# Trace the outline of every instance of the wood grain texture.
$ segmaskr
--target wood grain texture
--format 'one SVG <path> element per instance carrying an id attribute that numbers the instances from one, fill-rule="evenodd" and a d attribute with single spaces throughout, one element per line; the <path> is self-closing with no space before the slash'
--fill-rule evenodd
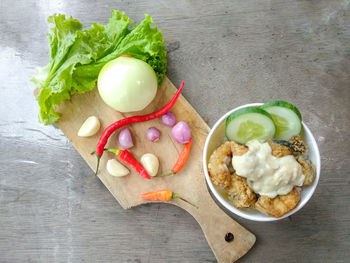
<path id="1" fill-rule="evenodd" d="M 150 202 L 140 198 L 139 194 L 161 189 L 169 189 L 198 206 L 198 209 L 179 199 L 176 199 L 170 202 L 189 212 L 199 223 L 216 257 L 219 262 L 233 262 L 248 252 L 255 242 L 255 236 L 238 224 L 217 206 L 209 194 L 206 184 L 202 166 L 202 154 L 206 137 L 210 129 L 181 94 L 179 98 L 171 110 L 178 120 L 186 121 L 191 128 L 193 141 L 190 156 L 185 167 L 177 175 L 146 180 L 142 178 L 129 166 L 130 175 L 123 177 L 114 177 L 109 175 L 105 167 L 108 159 L 115 158 L 114 154 L 107 153 L 102 156 L 98 176 L 112 194 L 125 209 L 126 209 Z M 101 130 L 105 129 L 108 125 L 116 121 L 132 115 L 142 115 L 156 111 L 171 100 L 177 90 L 166 76 L 158 90 L 155 99 L 144 111 L 124 114 L 112 109 L 103 102 L 99 95 L 97 89 L 85 94 L 73 96 L 71 100 L 63 103 L 58 110 L 62 116 L 57 125 L 93 170 L 96 168 L 96 157 L 90 154 L 97 144 L 101 131 L 94 136 L 87 138 L 77 137 L 77 132 L 84 121 L 90 116 L 97 116 L 102 124 Z M 131 131 L 135 145 L 131 150 L 138 161 L 144 153 L 152 153 L 157 155 L 161 163 L 160 174 L 170 171 L 183 146 L 175 142 L 171 135 L 171 128 L 164 126 L 159 118 L 147 122 L 128 125 Z M 154 143 L 147 140 L 146 135 L 148 127 L 157 127 L 161 132 L 160 140 Z M 111 136 L 107 145 L 108 148 L 119 148 L 117 137 L 119 130 Z M 234 235 L 234 242 L 225 242 L 225 236 L 228 232 Z"/>
<path id="2" fill-rule="evenodd" d="M 310 0 L 288 1 L 281 0 L 221 1 L 178 0 L 174 1 L 87 0 L 83 2 L 78 0 L 45 1 L 31 0 L 0 0 L 0 154 L 0 262 L 7 262 L 201 262 L 217 262 L 196 220 L 181 208 L 160 203 L 142 205 L 129 210 L 124 210 L 90 169 L 61 131 L 52 126 L 42 126 L 37 121 L 38 109 L 32 95 L 34 85 L 28 80 L 37 67 L 48 63 L 47 27 L 46 18 L 53 13 L 64 13 L 80 20 L 88 26 L 94 21 L 104 23 L 110 15 L 109 9 L 114 8 L 124 11 L 138 23 L 146 12 L 155 19 L 164 36 L 168 50 L 168 77 L 174 83 L 186 82 L 184 96 L 210 127 L 226 112 L 244 103 L 280 99 L 288 100 L 298 106 L 305 122 L 314 134 L 321 152 L 322 165 L 320 181 L 315 193 L 307 205 L 290 219 L 267 223 L 252 222 L 232 215 L 234 219 L 257 236 L 256 245 L 238 262 L 327 262 L 348 262 L 350 257 L 350 213 L 349 209 L 350 183 L 350 120 L 350 11 L 349 0 Z"/>

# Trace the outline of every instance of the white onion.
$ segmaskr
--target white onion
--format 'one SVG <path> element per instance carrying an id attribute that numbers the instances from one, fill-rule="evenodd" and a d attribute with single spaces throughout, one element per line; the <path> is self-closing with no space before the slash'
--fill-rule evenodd
<path id="1" fill-rule="evenodd" d="M 122 147 L 122 148 L 126 149 L 131 147 L 134 146 L 131 134 L 129 129 L 128 128 L 124 128 L 119 134 L 118 139 L 119 143 Z"/>
<path id="2" fill-rule="evenodd" d="M 98 77 L 98 90 L 101 97 L 104 102 L 116 110 L 122 112 L 142 111 L 155 97 L 157 90 L 157 77 L 152 67 L 144 61 L 130 57 L 120 57 L 107 63 L 101 70 Z"/>
<path id="3" fill-rule="evenodd" d="M 158 140 L 159 140 L 160 136 L 160 132 L 157 128 L 153 127 L 152 127 L 147 130 L 147 136 L 148 140 L 152 141 L 150 142 L 154 142 Z"/>
<path id="4" fill-rule="evenodd" d="M 172 133 L 171 131 L 172 136 L 177 142 L 181 144 L 185 144 L 189 142 L 191 138 L 191 131 L 187 123 L 183 121 L 179 121 L 172 129 Z"/>

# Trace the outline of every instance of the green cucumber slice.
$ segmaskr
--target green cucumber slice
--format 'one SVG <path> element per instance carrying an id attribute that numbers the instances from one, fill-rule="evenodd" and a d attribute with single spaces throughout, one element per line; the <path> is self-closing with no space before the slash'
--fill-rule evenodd
<path id="1" fill-rule="evenodd" d="M 239 143 L 244 144 L 251 140 L 256 139 L 263 141 L 267 140 L 269 138 L 273 138 L 275 134 L 275 126 L 272 118 L 269 113 L 257 107 L 246 107 L 236 111 L 229 115 L 226 121 L 226 136 L 228 140 L 235 141 Z"/>
<path id="2" fill-rule="evenodd" d="M 276 133 L 275 138 L 283 140 L 288 140 L 294 135 L 300 134 L 302 127 L 302 118 L 300 113 L 298 109 L 293 105 L 285 101 L 271 101 L 261 106 L 262 109 L 270 113 L 275 124 L 276 128 Z"/>

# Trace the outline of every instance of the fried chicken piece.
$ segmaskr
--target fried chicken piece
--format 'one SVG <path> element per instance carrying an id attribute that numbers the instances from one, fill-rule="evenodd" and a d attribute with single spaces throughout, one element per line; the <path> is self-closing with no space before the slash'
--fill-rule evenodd
<path id="1" fill-rule="evenodd" d="M 231 180 L 231 185 L 226 189 L 228 193 L 230 201 L 231 199 L 232 201 L 234 206 L 239 209 L 253 206 L 257 200 L 257 196 L 254 192 L 248 185 L 246 179 L 236 174 L 233 174 Z"/>
<path id="2" fill-rule="evenodd" d="M 214 185 L 220 186 L 222 187 L 226 187 L 230 186 L 232 177 L 230 171 L 228 167 L 230 163 L 233 151 L 235 155 L 241 155 L 248 151 L 248 146 L 240 145 L 235 142 L 231 141 L 227 141 L 216 149 L 211 155 L 209 159 L 208 166 L 208 171 L 212 181 Z"/>
<path id="3" fill-rule="evenodd" d="M 230 172 L 228 168 L 228 164 L 232 154 L 231 145 L 231 143 L 232 142 L 228 141 L 218 147 L 211 155 L 209 159 L 208 166 L 208 171 L 212 181 L 214 185 L 225 187 L 229 186 L 231 183 L 231 176 Z"/>
<path id="4" fill-rule="evenodd" d="M 246 154 L 244 153 L 248 152 L 248 147 L 246 145 L 242 145 L 237 143 L 233 141 L 231 143 L 231 147 L 232 155 L 240 156 Z"/>
<path id="5" fill-rule="evenodd" d="M 310 160 L 306 160 L 300 157 L 297 160 L 299 164 L 300 164 L 302 168 L 302 172 L 305 177 L 305 179 L 303 185 L 304 186 L 308 186 L 312 184 L 316 176 L 316 169 L 315 165 L 310 162 Z"/>
<path id="6" fill-rule="evenodd" d="M 231 141 L 224 143 L 215 150 L 209 158 L 208 169 L 213 184 L 226 188 L 229 198 L 233 203 L 236 208 L 241 208 L 252 207 L 265 214 L 276 217 L 281 217 L 296 207 L 300 200 L 300 195 L 296 188 L 293 188 L 292 191 L 285 195 L 279 195 L 274 198 L 270 198 L 266 196 L 259 196 L 251 189 L 247 183 L 246 178 L 240 176 L 235 173 L 231 175 L 229 167 L 232 155 L 240 156 L 244 154 L 248 151 L 248 147 Z M 271 154 L 278 158 L 289 155 L 293 155 L 294 151 L 289 142 L 285 141 L 281 143 L 269 139 L 268 142 L 271 148 Z M 309 161 L 299 158 L 298 162 L 301 164 L 305 178 L 304 185 L 311 184 L 315 176 L 315 167 Z M 297 154 L 304 152 L 307 148 L 301 138 L 294 137 L 293 142 L 296 146 Z M 309 173 L 306 172 L 307 169 Z"/>
<path id="7" fill-rule="evenodd" d="M 296 188 L 293 188 L 292 191 L 285 195 L 279 195 L 274 198 L 270 198 L 266 196 L 260 196 L 255 204 L 255 208 L 259 211 L 267 215 L 275 217 L 280 217 L 284 215 L 296 207 L 300 200 L 300 195 Z"/>
<path id="8" fill-rule="evenodd" d="M 290 148 L 284 145 L 279 144 L 275 142 L 270 139 L 269 138 L 268 142 L 271 148 L 271 154 L 276 157 L 279 158 L 289 155 L 292 155 L 292 152 Z"/>
<path id="9" fill-rule="evenodd" d="M 297 157 L 307 153 L 308 149 L 308 148 L 302 139 L 299 135 L 296 135 L 292 137 L 291 138 L 289 141 L 276 139 L 272 139 L 273 142 L 278 144 L 282 146 L 288 147 L 294 156 Z"/>
<path id="10" fill-rule="evenodd" d="M 293 151 L 293 155 L 298 156 L 300 156 L 308 152 L 308 148 L 302 139 L 299 135 L 296 135 L 290 138 L 289 142 L 291 146 Z"/>

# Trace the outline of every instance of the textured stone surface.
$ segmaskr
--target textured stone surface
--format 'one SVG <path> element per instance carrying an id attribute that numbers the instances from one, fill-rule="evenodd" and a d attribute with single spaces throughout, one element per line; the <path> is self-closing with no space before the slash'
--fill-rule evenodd
<path id="1" fill-rule="evenodd" d="M 29 80 L 35 68 L 48 63 L 48 47 L 45 35 L 48 31 L 46 18 L 53 13 L 63 12 L 76 18 L 88 25 L 94 21 L 105 23 L 111 8 L 123 10 L 136 21 L 141 21 L 144 12 L 152 15 L 163 32 L 169 52 L 168 76 L 177 85 L 183 78 L 187 83 L 183 94 L 210 126 L 225 112 L 241 104 L 279 99 L 287 100 L 298 106 L 304 119 L 316 137 L 322 156 L 322 172 L 318 188 L 309 203 L 290 219 L 269 223 L 257 223 L 237 218 L 238 222 L 257 235 L 257 244 L 240 262 L 346 262 L 350 256 L 349 172 L 350 140 L 350 1 L 210 1 L 83 1 L 17 1 L 1 0 L 0 5 L 0 88 L 1 93 L 0 118 L 0 246 L 1 262 L 189 262 L 215 262 L 215 258 L 206 242 L 199 226 L 191 216 L 177 207 L 159 204 L 142 206 L 128 211 L 123 210 L 99 181 L 60 131 L 51 126 L 45 127 L 37 123 L 38 108 L 32 94 L 34 87 Z"/>

